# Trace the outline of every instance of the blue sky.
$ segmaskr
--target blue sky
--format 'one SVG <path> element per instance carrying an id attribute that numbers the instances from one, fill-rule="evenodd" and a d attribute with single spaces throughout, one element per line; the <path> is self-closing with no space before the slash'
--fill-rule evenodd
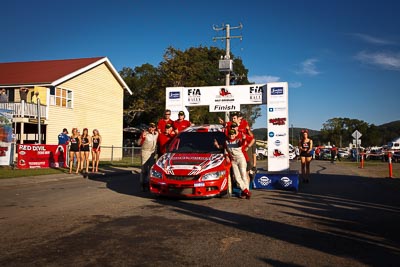
<path id="1" fill-rule="evenodd" d="M 228 23 L 233 27 L 243 23 L 242 30 L 232 30 L 231 35 L 242 35 L 244 40 L 231 39 L 231 52 L 242 59 L 244 64 L 249 70 L 249 81 L 259 83 L 274 81 L 285 81 L 289 83 L 289 122 L 292 126 L 319 130 L 327 120 L 336 117 L 345 117 L 362 120 L 377 125 L 400 119 L 399 107 L 400 95 L 400 1 L 343 1 L 261 1 L 257 0 L 237 1 L 150 1 L 116 0 L 112 1 L 90 0 L 49 1 L 39 0 L 1 1 L 0 62 L 28 61 L 107 56 L 118 71 L 125 67 L 135 67 L 147 63 L 157 66 L 161 61 L 166 48 L 170 46 L 183 50 L 190 47 L 209 46 L 225 47 L 225 42 L 213 41 L 213 37 L 226 36 L 224 31 L 213 31 L 213 25 L 220 27 Z M 263 116 L 256 121 L 254 128 L 266 127 L 266 110 L 263 106 Z"/>

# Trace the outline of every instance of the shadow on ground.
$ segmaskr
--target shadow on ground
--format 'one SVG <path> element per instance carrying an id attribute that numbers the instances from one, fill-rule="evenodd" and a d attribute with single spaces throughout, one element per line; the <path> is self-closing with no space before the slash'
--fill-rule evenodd
<path id="1" fill-rule="evenodd" d="M 321 169 L 311 176 L 311 184 L 301 184 L 298 193 L 282 191 L 258 191 L 254 193 L 259 197 L 250 200 L 268 208 L 275 207 L 278 213 L 284 214 L 288 218 L 292 218 L 291 222 L 277 221 L 244 214 L 227 205 L 225 210 L 218 209 L 210 206 L 213 202 L 198 200 L 180 200 L 161 198 L 154 198 L 152 202 L 168 208 L 173 212 L 198 219 L 205 220 L 220 227 L 233 229 L 261 235 L 335 256 L 353 259 L 363 264 L 375 266 L 387 266 L 396 265 L 400 259 L 400 232 L 398 228 L 400 224 L 400 180 L 392 179 L 358 177 L 359 176 L 322 174 L 323 165 Z M 105 182 L 109 189 L 119 193 L 152 199 L 151 194 L 140 192 L 139 183 L 139 174 L 118 176 L 94 176 L 89 179 Z M 297 266 L 282 262 L 259 258 L 267 264 L 285 266 Z M 300 226 L 292 224 L 294 217 L 299 221 L 310 221 L 307 226 Z"/>

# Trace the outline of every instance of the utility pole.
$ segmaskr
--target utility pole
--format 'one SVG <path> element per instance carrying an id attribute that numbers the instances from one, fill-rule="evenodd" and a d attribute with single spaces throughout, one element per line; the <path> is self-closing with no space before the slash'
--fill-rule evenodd
<path id="1" fill-rule="evenodd" d="M 213 29 L 216 31 L 226 30 L 226 36 L 224 37 L 215 37 L 214 36 L 213 41 L 220 40 L 226 40 L 226 52 L 225 56 L 223 60 L 221 59 L 219 63 L 219 67 L 220 71 L 226 72 L 225 84 L 226 86 L 230 86 L 230 74 L 232 70 L 232 61 L 230 58 L 230 39 L 235 38 L 240 38 L 240 40 L 242 40 L 242 36 L 232 36 L 230 35 L 230 31 L 236 29 L 241 29 L 244 27 L 243 26 L 240 22 L 239 26 L 232 27 L 231 28 L 229 24 L 222 25 L 222 27 L 216 27 L 214 24 Z M 225 112 L 225 122 L 229 121 L 229 112 Z"/>

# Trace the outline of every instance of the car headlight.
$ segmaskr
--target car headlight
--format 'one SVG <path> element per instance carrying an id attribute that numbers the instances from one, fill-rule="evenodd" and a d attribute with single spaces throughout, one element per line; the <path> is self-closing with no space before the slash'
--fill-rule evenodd
<path id="1" fill-rule="evenodd" d="M 150 176 L 154 178 L 162 179 L 162 173 L 153 169 L 151 169 L 150 172 Z"/>
<path id="2" fill-rule="evenodd" d="M 207 181 L 216 180 L 220 179 L 220 178 L 225 176 L 226 172 L 225 170 L 221 171 L 213 172 L 205 174 L 202 178 L 202 181 Z"/>

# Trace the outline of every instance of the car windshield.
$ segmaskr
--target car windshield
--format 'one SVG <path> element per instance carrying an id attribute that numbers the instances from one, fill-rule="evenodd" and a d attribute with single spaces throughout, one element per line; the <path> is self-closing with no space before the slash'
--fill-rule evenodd
<path id="1" fill-rule="evenodd" d="M 182 132 L 174 138 L 168 148 L 168 152 L 179 153 L 222 153 L 223 148 L 225 140 L 225 134 L 222 132 Z M 218 149 L 214 144 L 214 140 L 218 140 L 217 141 L 221 149 Z"/>

